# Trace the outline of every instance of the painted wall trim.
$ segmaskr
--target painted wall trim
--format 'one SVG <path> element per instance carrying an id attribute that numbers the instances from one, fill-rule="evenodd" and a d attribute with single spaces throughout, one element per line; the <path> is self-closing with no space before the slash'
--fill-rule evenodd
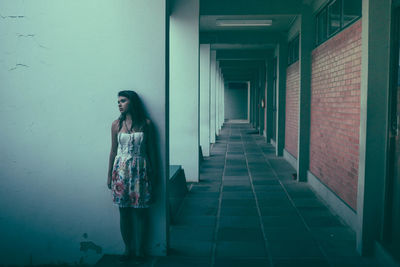
<path id="1" fill-rule="evenodd" d="M 352 230 L 356 231 L 357 223 L 357 216 L 356 212 L 352 210 L 349 206 L 334 193 L 324 184 L 315 176 L 310 172 L 308 170 L 307 175 L 308 183 L 314 190 L 317 194 L 329 207 L 332 211 L 336 214 L 347 224 L 352 228 Z"/>
<path id="2" fill-rule="evenodd" d="M 285 149 L 283 151 L 283 157 L 290 163 L 293 168 L 297 171 L 297 159 Z"/>
<path id="3" fill-rule="evenodd" d="M 276 147 L 276 143 L 274 139 L 273 140 L 271 137 L 270 142 L 273 147 Z"/>

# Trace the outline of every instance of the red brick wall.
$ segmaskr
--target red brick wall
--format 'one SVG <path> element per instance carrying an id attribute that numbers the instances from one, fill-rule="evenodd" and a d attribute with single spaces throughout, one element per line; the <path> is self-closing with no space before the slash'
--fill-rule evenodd
<path id="1" fill-rule="evenodd" d="M 285 149 L 293 156 L 297 159 L 298 143 L 298 121 L 299 99 L 299 60 L 291 65 L 287 68 L 286 87 L 286 101 L 285 136 Z"/>
<path id="2" fill-rule="evenodd" d="M 356 208 L 358 173 L 359 151 L 360 105 L 361 61 L 361 19 L 312 51 L 311 116 L 310 157 L 310 171 L 350 206 L 355 210 Z"/>

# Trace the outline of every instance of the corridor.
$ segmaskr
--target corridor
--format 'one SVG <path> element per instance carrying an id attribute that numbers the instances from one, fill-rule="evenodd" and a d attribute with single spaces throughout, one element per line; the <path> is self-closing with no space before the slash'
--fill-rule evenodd
<path id="1" fill-rule="evenodd" d="M 176 222 L 171 224 L 169 256 L 155 259 L 155 266 L 359 266 L 375 266 L 377 265 L 357 255 L 355 248 L 355 235 L 350 228 L 342 224 L 316 196 L 307 184 L 296 182 L 292 176 L 295 171 L 284 159 L 275 156 L 275 150 L 270 144 L 266 144 L 263 137 L 256 134 L 249 124 L 225 124 L 220 134 L 212 148 L 210 157 L 205 159 L 201 165 L 200 182 L 189 185 L 190 190 L 181 207 Z"/>

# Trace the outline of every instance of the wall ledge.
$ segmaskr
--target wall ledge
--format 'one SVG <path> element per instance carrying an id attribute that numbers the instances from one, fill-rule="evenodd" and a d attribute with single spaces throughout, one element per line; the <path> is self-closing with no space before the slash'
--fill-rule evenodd
<path id="1" fill-rule="evenodd" d="M 297 171 L 297 159 L 285 149 L 283 151 L 283 157 L 290 163 L 293 168 Z"/>
<path id="2" fill-rule="evenodd" d="M 307 179 L 308 183 L 322 200 L 326 203 L 333 212 L 337 215 L 349 226 L 350 226 L 353 231 L 356 231 L 357 227 L 357 213 L 352 209 L 341 199 L 316 177 L 311 172 L 307 171 Z"/>

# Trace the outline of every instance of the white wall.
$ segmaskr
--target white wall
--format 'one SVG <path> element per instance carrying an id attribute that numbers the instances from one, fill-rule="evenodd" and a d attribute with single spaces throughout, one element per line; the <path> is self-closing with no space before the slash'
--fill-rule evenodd
<path id="1" fill-rule="evenodd" d="M 248 116 L 248 102 L 247 100 L 248 96 L 248 92 L 247 83 L 246 86 L 242 88 L 231 88 L 230 89 L 228 85 L 224 90 L 224 94 L 225 118 L 231 120 L 247 120 Z"/>
<path id="2" fill-rule="evenodd" d="M 199 178 L 199 70 L 199 0 L 176 0 L 170 18 L 170 163 L 176 165 L 182 165 L 187 181 L 197 182 Z"/>
<path id="3" fill-rule="evenodd" d="M 203 156 L 210 156 L 210 44 L 201 44 L 200 47 L 200 142 L 202 149 Z"/>
<path id="4" fill-rule="evenodd" d="M 94 263 L 103 255 L 90 250 L 86 253 L 80 251 L 80 241 L 90 241 L 102 248 L 102 253 L 118 254 L 123 252 L 123 244 L 119 229 L 119 209 L 112 205 L 111 193 L 106 186 L 109 153 L 111 144 L 110 130 L 112 121 L 119 116 L 117 105 L 117 92 L 122 89 L 135 89 L 142 98 L 156 127 L 158 144 L 161 157 L 160 168 L 167 171 L 166 152 L 166 54 L 166 9 L 165 0 L 146 1 L 132 0 L 113 1 L 109 0 L 63 1 L 40 0 L 34 1 L 8 0 L 0 2 L 1 17 L 0 32 L 1 39 L 0 54 L 0 117 L 1 124 L 0 141 L 0 215 L 0 258 L 2 264 L 29 264 L 31 258 L 33 264 L 53 262 L 78 262 L 82 258 L 85 262 Z M 158 201 L 152 209 L 150 246 L 154 254 L 161 255 L 165 253 L 166 233 L 165 171 L 161 171 L 156 190 Z"/>

